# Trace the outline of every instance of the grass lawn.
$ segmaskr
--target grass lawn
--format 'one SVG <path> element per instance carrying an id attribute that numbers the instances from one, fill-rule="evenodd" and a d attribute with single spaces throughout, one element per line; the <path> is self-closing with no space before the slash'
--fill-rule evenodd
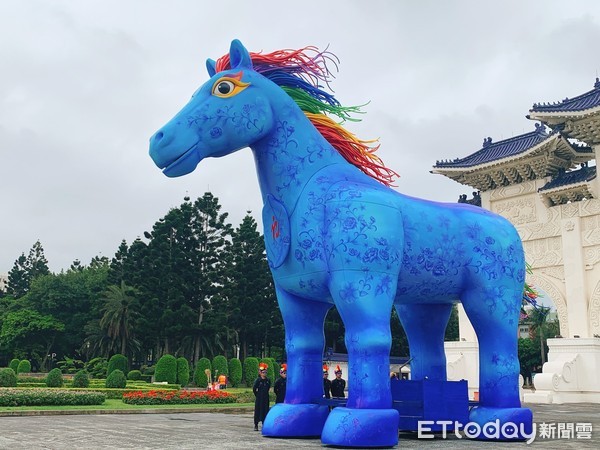
<path id="1" fill-rule="evenodd" d="M 116 399 L 108 399 L 101 405 L 69 406 L 32 406 L 10 407 L 0 407 L 0 412 L 15 411 L 33 411 L 50 410 L 63 411 L 86 410 L 90 411 L 115 410 L 121 410 L 178 409 L 202 410 L 205 409 L 227 409 L 243 407 L 254 407 L 253 403 L 210 404 L 182 405 L 132 405 L 126 404 L 120 400 Z"/>

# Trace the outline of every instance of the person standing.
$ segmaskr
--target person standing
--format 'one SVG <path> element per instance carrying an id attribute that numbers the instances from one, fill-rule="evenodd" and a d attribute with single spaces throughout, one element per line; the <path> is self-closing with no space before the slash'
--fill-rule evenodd
<path id="1" fill-rule="evenodd" d="M 327 400 L 331 398 L 331 382 L 328 378 L 329 374 L 328 373 L 328 367 L 325 363 L 323 366 L 323 378 L 324 396 Z"/>
<path id="2" fill-rule="evenodd" d="M 254 430 L 258 432 L 258 423 L 261 421 L 264 427 L 264 421 L 269 410 L 269 392 L 271 385 L 270 381 L 267 377 L 267 373 L 268 365 L 264 363 L 259 363 L 259 376 L 255 381 L 253 387 L 253 392 L 255 396 L 254 425 Z"/>
<path id="3" fill-rule="evenodd" d="M 274 387 L 274 392 L 276 396 L 276 400 L 275 403 L 283 403 L 285 399 L 286 390 L 287 372 L 287 364 L 283 363 L 280 369 L 280 378 L 275 382 Z"/>
<path id="4" fill-rule="evenodd" d="M 335 379 L 331 383 L 331 396 L 334 398 L 345 398 L 345 393 L 346 381 L 342 377 L 342 371 L 339 365 L 336 365 L 335 374 Z"/>

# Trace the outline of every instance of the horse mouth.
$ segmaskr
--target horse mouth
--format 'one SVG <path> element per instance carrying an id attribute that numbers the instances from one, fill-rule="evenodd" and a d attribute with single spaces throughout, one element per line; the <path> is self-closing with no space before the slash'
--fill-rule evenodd
<path id="1" fill-rule="evenodd" d="M 196 143 L 178 157 L 166 163 L 162 171 L 167 177 L 176 177 L 190 172 L 196 167 L 200 160 L 197 150 L 197 143 Z M 191 157 L 195 157 L 196 161 L 190 161 Z"/>

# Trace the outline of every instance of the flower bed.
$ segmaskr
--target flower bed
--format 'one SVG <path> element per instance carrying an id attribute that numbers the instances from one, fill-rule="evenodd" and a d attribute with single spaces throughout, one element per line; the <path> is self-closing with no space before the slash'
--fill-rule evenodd
<path id="1" fill-rule="evenodd" d="M 236 403 L 236 397 L 224 391 L 170 391 L 169 392 L 152 390 L 147 392 L 139 391 L 127 392 L 123 394 L 123 402 L 128 404 L 141 405 L 197 404 Z"/>
<path id="2" fill-rule="evenodd" d="M 71 391 L 56 389 L 10 389 L 0 389 L 0 406 L 4 407 L 9 406 L 50 406 L 85 405 L 99 405 L 105 402 L 106 396 L 101 393 L 78 391 Z"/>

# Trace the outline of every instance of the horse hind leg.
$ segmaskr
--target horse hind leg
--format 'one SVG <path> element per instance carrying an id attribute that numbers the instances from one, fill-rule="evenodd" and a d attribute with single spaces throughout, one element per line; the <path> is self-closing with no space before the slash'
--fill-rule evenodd
<path id="1" fill-rule="evenodd" d="M 483 427 L 487 424 L 496 423 L 505 429 L 501 436 L 488 437 L 480 433 L 478 439 L 522 440 L 531 436 L 533 419 L 531 410 L 521 407 L 519 393 L 518 324 L 522 292 L 514 287 L 504 287 L 500 285 L 473 289 L 464 293 L 461 299 L 466 313 L 470 320 L 478 337 L 480 366 L 479 387 L 480 404 L 470 411 L 470 421 Z"/>
<path id="2" fill-rule="evenodd" d="M 410 363 L 412 380 L 420 380 L 425 379 L 446 381 L 446 358 L 444 348 L 444 337 L 446 328 L 452 309 L 452 304 L 447 304 L 396 304 L 395 307 L 408 339 L 411 359 Z"/>

